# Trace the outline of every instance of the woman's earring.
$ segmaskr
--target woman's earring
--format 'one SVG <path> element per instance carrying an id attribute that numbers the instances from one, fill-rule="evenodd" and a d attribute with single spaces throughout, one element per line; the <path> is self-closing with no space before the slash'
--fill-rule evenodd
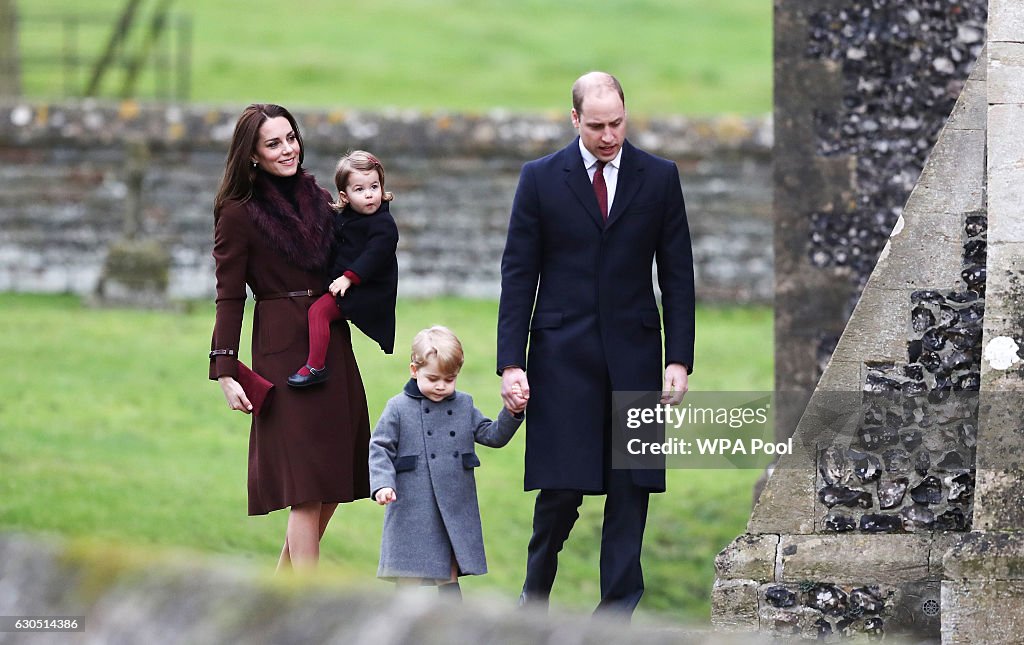
<path id="1" fill-rule="evenodd" d="M 258 165 L 257 162 L 253 161 L 252 163 L 252 167 L 254 170 L 257 166 Z"/>

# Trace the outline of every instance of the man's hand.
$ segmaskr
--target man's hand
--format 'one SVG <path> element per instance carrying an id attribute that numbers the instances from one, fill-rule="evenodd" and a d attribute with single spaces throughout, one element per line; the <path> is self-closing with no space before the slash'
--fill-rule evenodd
<path id="1" fill-rule="evenodd" d="M 530 395 L 530 389 L 525 371 L 518 367 L 507 367 L 502 372 L 502 384 L 501 395 L 506 408 L 513 413 L 520 413 L 526 408 Z"/>
<path id="2" fill-rule="evenodd" d="M 686 366 L 679 363 L 672 363 L 666 366 L 665 373 L 664 385 L 660 403 L 671 405 L 677 405 L 682 401 L 683 397 L 688 390 L 688 374 Z"/>

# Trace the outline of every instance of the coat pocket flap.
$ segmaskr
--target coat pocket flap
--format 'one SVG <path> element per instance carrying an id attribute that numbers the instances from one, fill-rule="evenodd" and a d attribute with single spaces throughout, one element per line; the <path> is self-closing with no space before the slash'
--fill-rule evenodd
<path id="1" fill-rule="evenodd" d="M 563 320 L 563 314 L 560 312 L 535 312 L 531 322 L 531 329 L 556 328 L 562 326 Z"/>
<path id="2" fill-rule="evenodd" d="M 409 455 L 407 456 L 401 456 L 396 458 L 394 463 L 396 473 L 413 470 L 416 468 L 417 459 L 417 455 Z"/>
<path id="3" fill-rule="evenodd" d="M 641 313 L 641 321 L 644 327 L 655 329 L 661 329 L 661 322 L 659 314 L 657 311 L 645 311 Z"/>
<path id="4" fill-rule="evenodd" d="M 478 457 L 475 453 L 462 453 L 462 460 L 463 468 L 468 469 L 479 467 L 481 463 Z"/>

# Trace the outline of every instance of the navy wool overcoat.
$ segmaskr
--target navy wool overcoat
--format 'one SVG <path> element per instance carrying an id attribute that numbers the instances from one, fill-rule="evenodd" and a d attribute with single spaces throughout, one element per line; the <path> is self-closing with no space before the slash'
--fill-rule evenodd
<path id="1" fill-rule="evenodd" d="M 611 391 L 660 391 L 664 365 L 678 361 L 692 369 L 694 336 L 694 284 L 690 238 L 679 175 L 674 163 L 639 150 L 624 141 L 616 188 L 607 223 L 603 222 L 577 139 L 560 151 L 524 165 L 514 199 L 501 269 L 502 280 L 497 337 L 497 370 L 514 365 L 526 369 L 531 395 L 526 414 L 525 489 L 572 489 L 592 493 L 603 493 Z M 664 491 L 664 470 L 633 470 L 633 482 L 654 492 Z M 652 269 L 656 261 L 662 309 L 660 313 L 653 286 Z"/>

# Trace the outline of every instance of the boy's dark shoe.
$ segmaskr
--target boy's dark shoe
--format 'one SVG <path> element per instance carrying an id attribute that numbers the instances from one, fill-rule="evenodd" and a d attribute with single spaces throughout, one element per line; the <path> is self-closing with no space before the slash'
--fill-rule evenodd
<path id="1" fill-rule="evenodd" d="M 453 583 L 449 583 L 438 585 L 438 596 L 452 602 L 462 603 L 462 595 L 460 586 L 458 582 Z"/>

